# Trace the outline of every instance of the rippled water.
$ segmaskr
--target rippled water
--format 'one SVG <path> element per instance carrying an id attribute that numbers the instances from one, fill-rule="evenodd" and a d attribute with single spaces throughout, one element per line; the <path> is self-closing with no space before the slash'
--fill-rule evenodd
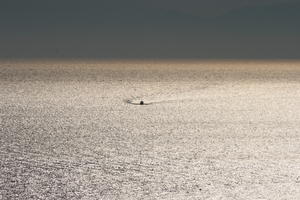
<path id="1" fill-rule="evenodd" d="M 0 199 L 178 199 L 300 199 L 300 62 L 295 61 L 52 61 L 1 61 L 0 66 Z M 139 105 L 140 101 L 144 101 L 145 105 Z"/>

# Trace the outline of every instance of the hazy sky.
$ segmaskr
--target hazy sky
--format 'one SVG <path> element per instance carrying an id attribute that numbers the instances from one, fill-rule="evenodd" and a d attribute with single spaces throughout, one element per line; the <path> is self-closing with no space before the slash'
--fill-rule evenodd
<path id="1" fill-rule="evenodd" d="M 231 10 L 236 9 L 247 6 L 269 5 L 272 4 L 286 2 L 295 2 L 295 0 L 150 0 L 152 1 L 147 1 L 151 6 L 166 9 L 170 9 L 175 10 L 186 13 L 192 14 L 197 16 L 210 17 L 221 15 Z"/>
<path id="2" fill-rule="evenodd" d="M 240 58 L 300 58 L 300 0 L 50 0 L 0 0 L 0 57 L 86 57 L 109 58 Z"/>

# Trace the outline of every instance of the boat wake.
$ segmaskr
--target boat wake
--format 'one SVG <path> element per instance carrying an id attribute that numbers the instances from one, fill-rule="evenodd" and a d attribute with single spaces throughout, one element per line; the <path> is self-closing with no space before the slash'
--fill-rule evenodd
<path id="1" fill-rule="evenodd" d="M 204 86 L 196 89 L 192 89 L 188 91 L 174 91 L 163 93 L 164 92 L 159 93 L 155 93 L 147 95 L 139 96 L 131 97 L 133 98 L 124 99 L 124 103 L 138 106 L 159 104 L 166 103 L 171 103 L 189 101 L 194 101 L 198 99 L 199 99 L 199 95 L 201 95 L 198 90 L 202 90 L 208 88 L 208 86 Z"/>

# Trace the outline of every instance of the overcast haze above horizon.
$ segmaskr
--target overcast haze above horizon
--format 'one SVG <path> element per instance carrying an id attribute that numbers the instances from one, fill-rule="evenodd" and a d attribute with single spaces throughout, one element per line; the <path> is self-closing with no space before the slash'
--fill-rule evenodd
<path id="1" fill-rule="evenodd" d="M 50 58 L 178 58 L 251 58 L 255 59 L 264 58 L 268 59 L 281 58 L 300 58 L 300 0 L 294 0 L 184 0 L 154 0 L 150 1 L 142 0 L 93 0 L 87 1 L 71 0 L 54 0 L 50 1 L 36 0 L 0 0 L 0 24 L 1 28 L 0 39 L 0 58 L 37 58 L 41 57 Z"/>

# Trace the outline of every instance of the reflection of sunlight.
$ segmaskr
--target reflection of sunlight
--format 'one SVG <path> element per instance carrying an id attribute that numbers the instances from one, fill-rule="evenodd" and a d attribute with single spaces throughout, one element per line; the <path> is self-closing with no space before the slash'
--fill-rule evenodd
<path id="1" fill-rule="evenodd" d="M 11 61 L 0 61 L 0 163 L 6 163 L 0 169 L 0 176 L 5 181 L 5 189 L 20 196 L 27 197 L 34 195 L 47 198 L 72 195 L 76 190 L 76 195 L 96 199 L 108 196 L 108 199 L 132 199 L 129 197 L 144 199 L 185 199 L 235 196 L 239 199 L 246 197 L 257 199 L 257 190 L 262 198 L 271 197 L 266 188 L 277 190 L 272 197 L 276 198 L 280 195 L 286 199 L 293 195 L 299 195 L 297 181 L 299 165 L 298 159 L 300 120 L 300 61 L 217 61 L 186 61 L 128 61 Z M 16 171 L 18 176 L 16 183 Z"/>

